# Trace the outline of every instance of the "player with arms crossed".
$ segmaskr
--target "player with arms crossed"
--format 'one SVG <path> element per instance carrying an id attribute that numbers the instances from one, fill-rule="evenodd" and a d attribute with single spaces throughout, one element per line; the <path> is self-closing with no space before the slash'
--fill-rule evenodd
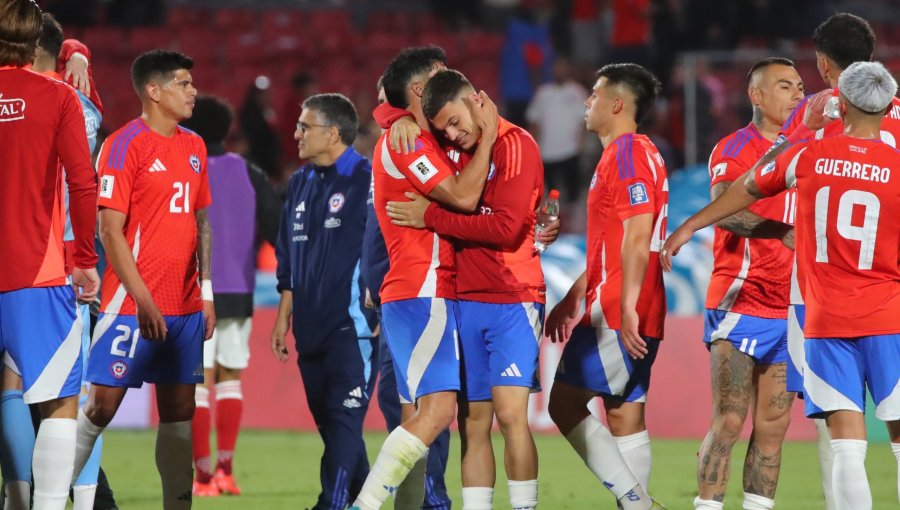
<path id="1" fill-rule="evenodd" d="M 456 286 L 460 312 L 460 338 L 464 386 L 460 396 L 462 459 L 463 509 L 482 510 L 491 508 L 496 472 L 491 440 L 491 430 L 495 414 L 505 441 L 505 455 L 511 508 L 529 510 L 537 506 L 538 457 L 527 416 L 529 393 L 541 390 L 538 378 L 539 346 L 542 330 L 545 289 L 539 254 L 534 251 L 535 211 L 542 196 L 543 169 L 537 144 L 528 132 L 500 118 L 499 136 L 494 146 L 491 168 L 479 206 L 479 214 L 459 214 L 446 209 L 418 195 L 410 193 L 411 202 L 388 202 L 388 214 L 395 225 L 427 229 L 454 240 L 458 265 Z M 482 133 L 472 115 L 473 106 L 462 101 L 464 97 L 475 98 L 475 90 L 462 73 L 444 69 L 429 80 L 422 97 L 424 115 L 453 145 L 460 164 L 464 163 L 476 148 Z"/>
<path id="2" fill-rule="evenodd" d="M 92 383 L 88 400 L 79 417 L 76 471 L 81 469 L 97 437 L 114 416 L 128 389 L 140 387 L 143 382 L 155 383 L 160 422 L 156 447 L 156 460 L 162 483 L 164 509 L 171 510 L 191 508 L 192 472 L 191 423 L 194 410 L 195 384 L 203 382 L 202 343 L 212 335 L 215 323 L 210 276 L 211 232 L 205 208 L 210 204 L 205 145 L 199 136 L 177 125 L 191 116 L 196 93 L 190 72 L 194 62 L 181 53 L 155 49 L 138 57 L 132 65 L 132 82 L 142 102 L 143 116 L 128 123 L 105 142 L 98 159 L 100 236 L 109 262 L 103 281 L 101 312 L 94 334 L 87 379 Z"/>
<path id="3" fill-rule="evenodd" d="M 796 224 L 798 280 L 806 307 L 804 388 L 807 417 L 824 417 L 829 430 L 834 461 L 832 479 L 837 510 L 871 510 L 872 500 L 865 473 L 866 433 L 864 413 L 867 387 L 876 405 L 876 416 L 887 423 L 895 454 L 900 442 L 900 399 L 894 391 L 900 381 L 900 315 L 900 267 L 898 263 L 900 228 L 888 212 L 900 209 L 900 182 L 892 171 L 900 166 L 900 152 L 881 141 L 882 118 L 891 106 L 898 85 L 880 63 L 860 62 L 850 65 L 839 77 L 839 105 L 845 133 L 800 144 L 785 151 L 774 163 L 755 169 L 753 174 L 736 182 L 725 194 L 684 223 L 673 233 L 660 254 L 666 268 L 671 267 L 671 259 L 699 225 L 716 221 L 763 198 L 796 186 L 798 197 Z"/>
<path id="4" fill-rule="evenodd" d="M 667 172 L 662 157 L 647 136 L 636 134 L 637 127 L 652 107 L 659 90 L 659 82 L 649 71 L 635 64 L 610 64 L 600 69 L 592 94 L 586 102 L 586 129 L 597 134 L 605 149 L 589 187 L 587 207 L 587 270 L 575 282 L 564 299 L 549 314 L 545 327 L 552 341 L 566 343 L 551 392 L 549 410 L 552 419 L 585 463 L 614 495 L 624 510 L 662 508 L 647 495 L 651 466 L 651 452 L 644 417 L 651 367 L 662 339 L 666 307 L 662 275 L 656 255 L 664 236 L 668 196 Z M 603 399 L 610 431 L 588 410 L 587 405 L 598 394 Z"/>
<path id="5" fill-rule="evenodd" d="M 93 301 L 99 286 L 93 242 L 96 214 L 96 189 L 81 106 L 74 90 L 65 84 L 23 68 L 33 62 L 42 27 L 42 11 L 31 0 L 0 0 L 0 143 L 0 151 L 4 155 L 0 191 L 0 237 L 5 240 L 0 251 L 0 263 L 4 269 L 0 282 L 0 346 L 21 373 L 24 403 L 38 404 L 43 420 L 34 445 L 32 470 L 34 481 L 34 509 L 65 509 L 75 453 L 76 420 L 82 368 L 81 351 L 82 322 L 76 317 L 76 298 L 83 303 Z M 74 243 L 72 279 L 68 282 L 63 244 L 65 217 L 63 179 L 68 186 Z M 67 169 L 64 178 L 60 163 Z"/>
<path id="6" fill-rule="evenodd" d="M 704 340 L 710 352 L 713 413 L 711 428 L 699 451 L 697 476 L 699 495 L 694 502 L 695 509 L 718 510 L 722 508 L 730 472 L 731 452 L 741 433 L 749 408 L 753 409 L 753 429 L 744 466 L 744 510 L 771 509 L 780 469 L 781 445 L 789 423 L 793 395 L 786 393 L 787 323 L 789 284 L 793 253 L 782 241 L 792 242 L 795 193 L 786 191 L 780 196 L 767 199 L 716 224 L 713 254 L 715 261 L 707 296 Z M 725 137 L 714 148 L 709 161 L 711 199 L 718 197 L 762 157 L 776 138 L 782 125 L 803 97 L 803 83 L 792 61 L 782 58 L 768 58 L 755 63 L 748 74 L 748 95 L 753 106 L 753 120 L 748 126 Z"/>
<path id="7" fill-rule="evenodd" d="M 386 332 L 395 366 L 398 390 L 404 403 L 403 422 L 387 438 L 353 507 L 360 510 L 377 510 L 409 475 L 410 481 L 400 490 L 412 493 L 404 502 L 404 509 L 421 507 L 424 489 L 423 478 L 428 445 L 454 420 L 460 383 L 457 338 L 457 313 L 453 248 L 449 241 L 432 232 L 404 228 L 391 224 L 385 209 L 387 202 L 404 200 L 404 192 L 417 192 L 460 211 L 471 212 L 477 207 L 488 172 L 492 149 L 497 137 L 498 121 L 495 106 L 484 93 L 479 95 L 476 118 L 483 131 L 482 142 L 465 169 L 459 174 L 432 134 L 422 111 L 421 97 L 427 80 L 444 66 L 445 55 L 439 47 L 403 49 L 388 65 L 383 78 L 386 97 L 391 106 L 411 111 L 422 130 L 411 153 L 399 155 L 388 147 L 388 133 L 383 134 L 376 145 L 373 163 L 375 186 L 375 208 L 389 253 L 390 267 L 381 289 L 383 328 Z"/>

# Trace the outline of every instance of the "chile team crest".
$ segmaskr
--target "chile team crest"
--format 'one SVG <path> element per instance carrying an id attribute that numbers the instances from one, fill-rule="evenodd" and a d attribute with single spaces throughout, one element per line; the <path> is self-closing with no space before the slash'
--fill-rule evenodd
<path id="1" fill-rule="evenodd" d="M 334 193 L 329 199 L 329 211 L 332 213 L 336 213 L 340 211 L 343 206 L 345 202 L 345 196 L 341 193 Z"/>
<path id="2" fill-rule="evenodd" d="M 118 360 L 113 362 L 110 366 L 110 371 L 113 377 L 117 379 L 120 379 L 124 377 L 128 370 L 128 366 L 127 363 L 121 360 Z"/>
<path id="3" fill-rule="evenodd" d="M 192 154 L 189 158 L 189 162 L 191 167 L 196 173 L 200 173 L 201 169 L 200 161 L 198 156 Z"/>

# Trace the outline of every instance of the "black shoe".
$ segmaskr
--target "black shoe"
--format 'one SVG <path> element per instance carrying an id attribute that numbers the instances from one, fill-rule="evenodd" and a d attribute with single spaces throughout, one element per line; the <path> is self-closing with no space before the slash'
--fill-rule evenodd
<path id="1" fill-rule="evenodd" d="M 115 501 L 114 496 L 104 471 L 101 466 L 98 475 L 97 487 L 94 504 L 94 510 L 119 510 Z"/>

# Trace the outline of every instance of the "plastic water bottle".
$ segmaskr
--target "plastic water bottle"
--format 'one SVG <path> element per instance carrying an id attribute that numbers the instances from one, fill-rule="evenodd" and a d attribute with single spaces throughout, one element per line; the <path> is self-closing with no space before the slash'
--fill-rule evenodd
<path id="1" fill-rule="evenodd" d="M 839 90 L 834 87 L 832 96 L 826 104 L 824 108 L 824 114 L 831 119 L 839 119 L 841 115 L 840 116 L 840 111 Z"/>
<path id="2" fill-rule="evenodd" d="M 554 189 L 549 192 L 549 196 L 541 203 L 538 209 L 536 217 L 535 234 L 534 248 L 537 253 L 541 253 L 546 249 L 547 245 L 538 239 L 538 235 L 544 231 L 549 225 L 557 220 L 559 215 L 559 191 Z"/>

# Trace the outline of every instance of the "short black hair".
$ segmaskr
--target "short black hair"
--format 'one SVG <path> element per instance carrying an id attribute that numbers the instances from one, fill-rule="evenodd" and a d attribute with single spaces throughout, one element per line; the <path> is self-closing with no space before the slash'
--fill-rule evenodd
<path id="1" fill-rule="evenodd" d="M 446 104 L 455 100 L 463 89 L 472 85 L 463 74 L 455 70 L 441 70 L 432 77 L 427 83 L 422 96 L 422 107 L 425 117 L 430 120 L 435 118 L 440 111 Z"/>
<path id="2" fill-rule="evenodd" d="M 230 130 L 233 118 L 232 107 L 224 100 L 215 96 L 204 95 L 196 98 L 192 116 L 181 122 L 181 125 L 199 134 L 207 144 L 222 143 L 226 138 Z"/>
<path id="3" fill-rule="evenodd" d="M 334 93 L 325 93 L 312 96 L 303 101 L 302 108 L 316 111 L 322 115 L 329 126 L 334 126 L 338 128 L 341 140 L 346 145 L 351 145 L 357 136 L 359 125 L 357 110 L 351 101 L 344 94 Z"/>
<path id="4" fill-rule="evenodd" d="M 639 124 L 645 119 L 661 90 L 660 82 L 651 72 L 639 65 L 632 63 L 616 63 L 603 66 L 597 73 L 597 78 L 606 77 L 608 84 L 625 86 L 635 95 L 636 104 L 635 121 Z"/>
<path id="5" fill-rule="evenodd" d="M 58 58 L 62 45 L 64 39 L 63 30 L 61 26 L 52 14 L 46 12 L 42 14 L 42 25 L 41 34 L 38 42 L 38 46 L 47 53 L 55 58 Z"/>
<path id="6" fill-rule="evenodd" d="M 191 70 L 193 66 L 193 60 L 180 52 L 158 49 L 143 53 L 134 60 L 131 70 L 132 83 L 138 95 L 143 98 L 144 92 L 144 87 L 150 82 L 156 79 L 163 78 L 170 78 L 179 69 Z"/>
<path id="7" fill-rule="evenodd" d="M 868 21 L 858 16 L 848 13 L 837 13 L 830 17 L 816 28 L 813 35 L 813 40 L 817 51 L 835 62 L 841 69 L 845 69 L 855 62 L 862 61 L 871 61 L 873 54 L 876 40 L 876 36 Z"/>
<path id="8" fill-rule="evenodd" d="M 406 89 L 413 78 L 429 71 L 437 64 L 446 64 L 446 55 L 443 49 L 437 46 L 428 46 L 426 47 L 412 47 L 402 50 L 388 65 L 383 76 L 383 83 L 387 100 L 391 105 L 397 108 L 407 108 L 409 104 L 406 95 Z"/>
<path id="9" fill-rule="evenodd" d="M 790 67 L 795 67 L 795 63 L 791 59 L 780 57 L 768 57 L 754 63 L 751 67 L 747 75 L 747 84 L 749 85 L 754 75 L 758 71 L 763 70 L 773 65 L 780 65 Z"/>

